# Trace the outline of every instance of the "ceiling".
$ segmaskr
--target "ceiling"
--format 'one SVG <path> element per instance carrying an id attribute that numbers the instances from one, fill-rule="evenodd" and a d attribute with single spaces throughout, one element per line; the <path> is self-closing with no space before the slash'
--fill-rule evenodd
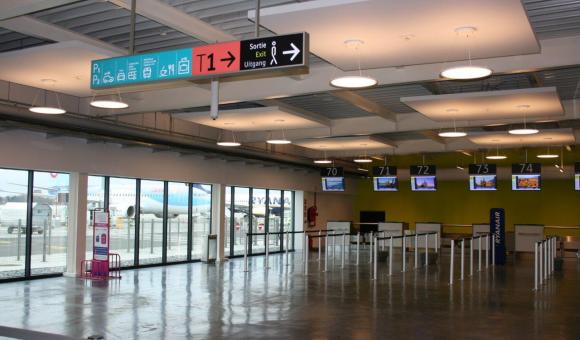
<path id="1" fill-rule="evenodd" d="M 28 6 L 29 1 L 0 3 L 0 13 L 13 13 L 0 26 L 0 100 L 16 105 L 30 105 L 36 87 L 71 95 L 68 104 L 76 117 L 123 125 L 139 131 L 145 130 L 213 141 L 218 138 L 220 129 L 237 130 L 247 150 L 263 144 L 264 157 L 284 156 L 299 159 L 319 157 L 325 148 L 347 164 L 366 150 L 373 155 L 444 153 L 457 150 L 494 149 L 498 142 L 505 148 L 538 145 L 577 144 L 580 136 L 580 2 L 572 0 L 492 0 L 488 1 L 364 0 L 262 0 L 260 36 L 299 31 L 309 31 L 311 52 L 309 74 L 222 81 L 221 86 L 220 118 L 215 121 L 208 118 L 210 91 L 207 83 L 135 91 L 120 88 L 121 95 L 132 107 L 121 112 L 90 109 L 87 104 L 93 94 L 88 85 L 90 60 L 125 54 L 129 48 L 130 0 L 62 0 L 63 6 L 51 7 Z M 254 38 L 255 25 L 248 17 L 256 4 L 256 0 L 139 0 L 134 47 L 137 53 L 201 45 L 209 42 Z M 469 39 L 471 58 L 494 69 L 492 77 L 473 81 L 452 81 L 440 79 L 439 71 L 466 58 L 465 39 L 453 31 L 457 26 L 476 26 L 477 30 Z M 355 53 L 344 46 L 344 40 L 353 38 L 365 40 L 359 51 L 363 72 L 377 78 L 380 85 L 368 89 L 339 91 L 329 86 L 330 79 L 358 66 Z M 522 124 L 523 113 L 514 106 L 531 105 L 526 111 L 529 125 L 540 128 L 542 133 L 534 137 L 514 139 L 506 130 Z M 296 143 L 292 146 L 271 148 L 263 143 L 272 130 L 282 130 Z M 452 128 L 454 118 L 458 127 L 469 133 L 467 138 L 451 139 L 438 137 L 439 130 Z M 41 79 L 57 80 L 49 87 Z M 167 121 L 158 119 L 160 115 L 170 117 Z"/>

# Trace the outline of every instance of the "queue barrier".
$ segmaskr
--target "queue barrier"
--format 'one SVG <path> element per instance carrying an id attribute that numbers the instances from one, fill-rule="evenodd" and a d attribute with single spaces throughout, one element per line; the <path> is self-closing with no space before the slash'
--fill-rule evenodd
<path id="1" fill-rule="evenodd" d="M 109 253 L 108 262 L 108 270 L 101 270 L 95 265 L 95 261 L 91 260 L 82 260 L 81 263 L 80 273 L 80 277 L 85 279 L 96 280 L 121 279 L 121 258 L 119 254 L 115 253 Z M 107 263 L 102 261 L 101 263 Z"/>
<path id="2" fill-rule="evenodd" d="M 482 239 L 484 239 L 485 251 L 485 268 L 488 269 L 490 262 L 490 247 L 491 249 L 491 265 L 495 267 L 495 247 L 489 245 L 493 240 L 491 233 L 480 233 L 479 235 L 463 238 L 457 241 L 460 246 L 460 281 L 464 280 L 465 275 L 464 271 L 465 263 L 465 244 L 468 240 L 470 245 L 469 248 L 470 276 L 473 276 L 474 266 L 473 251 L 475 250 L 474 245 L 474 240 L 477 240 L 478 260 L 478 272 L 482 271 L 482 256 L 483 254 Z M 454 281 L 455 253 L 455 245 L 456 241 L 452 239 L 451 242 L 451 253 L 449 277 L 449 284 L 453 285 Z"/>
<path id="3" fill-rule="evenodd" d="M 553 275 L 555 259 L 557 254 L 557 237 L 552 236 L 534 243 L 534 290 L 538 290 L 541 285 L 542 285 Z"/>

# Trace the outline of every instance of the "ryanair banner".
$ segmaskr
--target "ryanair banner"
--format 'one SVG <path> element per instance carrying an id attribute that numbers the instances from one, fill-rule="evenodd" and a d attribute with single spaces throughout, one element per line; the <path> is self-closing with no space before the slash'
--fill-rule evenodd
<path id="1" fill-rule="evenodd" d="M 492 234 L 493 244 L 495 248 L 495 264 L 500 265 L 505 264 L 506 260 L 505 232 L 505 210 L 501 208 L 492 208 L 490 211 L 490 230 Z"/>

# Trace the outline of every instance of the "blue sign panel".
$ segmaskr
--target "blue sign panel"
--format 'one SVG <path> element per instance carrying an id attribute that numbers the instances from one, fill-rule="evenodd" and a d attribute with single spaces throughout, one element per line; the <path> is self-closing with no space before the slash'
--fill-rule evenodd
<path id="1" fill-rule="evenodd" d="M 505 210 L 501 208 L 492 208 L 490 211 L 490 227 L 492 235 L 493 241 L 493 245 L 495 248 L 495 264 L 503 265 L 506 261 L 505 231 Z"/>
<path id="2" fill-rule="evenodd" d="M 127 85 L 153 81 L 174 80 L 184 78 L 190 78 L 192 74 L 192 48 L 183 49 L 144 54 L 92 61 L 91 70 L 91 88 L 95 89 Z"/>

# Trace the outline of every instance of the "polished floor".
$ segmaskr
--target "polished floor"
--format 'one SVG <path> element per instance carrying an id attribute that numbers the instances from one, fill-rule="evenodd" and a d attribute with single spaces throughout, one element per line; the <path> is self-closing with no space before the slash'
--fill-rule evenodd
<path id="1" fill-rule="evenodd" d="M 534 293 L 532 263 L 527 259 L 502 267 L 490 268 L 462 281 L 457 280 L 453 286 L 449 286 L 449 256 L 441 256 L 441 264 L 402 273 L 398 269 L 389 278 L 386 263 L 380 263 L 378 280 L 370 280 L 368 258 L 361 255 L 361 266 L 354 266 L 354 255 L 341 270 L 339 256 L 329 262 L 329 270 L 323 273 L 324 263 L 318 263 L 316 255 L 311 256 L 308 276 L 304 275 L 300 254 L 290 256 L 290 265 L 286 266 L 282 255 L 271 256 L 270 270 L 264 271 L 264 257 L 251 258 L 251 272 L 243 273 L 243 259 L 234 259 L 222 265 L 207 265 L 199 263 L 125 271 L 120 281 L 90 282 L 66 277 L 33 281 L 0 284 L 0 325 L 66 335 L 81 339 L 93 334 L 103 334 L 108 339 L 218 339 L 222 338 L 249 339 L 287 339 L 458 338 L 481 339 L 499 338 L 538 339 L 580 339 L 580 262 L 572 258 L 565 262 L 563 273 L 558 273 L 540 290 Z M 395 264 L 400 266 L 400 259 L 394 258 Z"/>

